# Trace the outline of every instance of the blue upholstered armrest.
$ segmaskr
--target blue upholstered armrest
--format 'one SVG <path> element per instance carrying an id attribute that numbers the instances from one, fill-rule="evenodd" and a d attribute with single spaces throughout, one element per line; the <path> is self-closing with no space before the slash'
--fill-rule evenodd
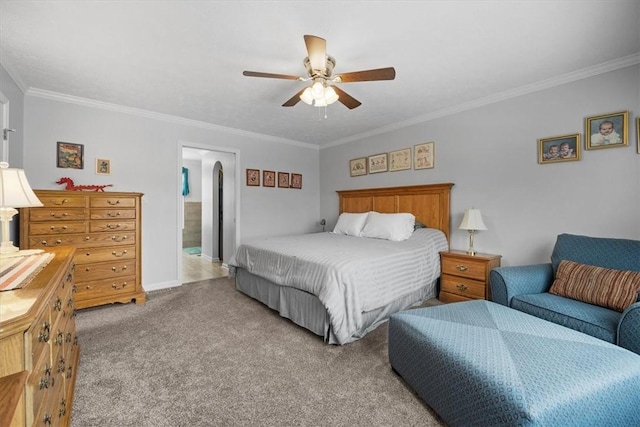
<path id="1" fill-rule="evenodd" d="M 622 347 L 630 350 L 640 355 L 640 302 L 636 302 L 630 306 L 624 311 L 618 324 L 617 344 Z"/>
<path id="2" fill-rule="evenodd" d="M 547 291 L 553 282 L 553 271 L 551 263 L 523 266 L 501 267 L 493 269 L 490 273 L 490 281 L 492 300 L 506 306 L 510 306 L 511 298 L 516 295 L 542 293 Z"/>

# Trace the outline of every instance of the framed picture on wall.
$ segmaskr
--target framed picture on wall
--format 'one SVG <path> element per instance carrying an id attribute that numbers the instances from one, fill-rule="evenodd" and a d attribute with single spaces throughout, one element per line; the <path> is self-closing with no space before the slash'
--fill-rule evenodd
<path id="1" fill-rule="evenodd" d="M 301 189 L 302 187 L 302 174 L 295 173 L 291 173 L 291 188 L 296 189 Z"/>
<path id="2" fill-rule="evenodd" d="M 260 170 L 256 169 L 246 169 L 246 185 L 249 186 L 259 186 L 260 184 Z"/>
<path id="3" fill-rule="evenodd" d="M 585 118 L 585 149 L 588 150 L 626 146 L 628 145 L 628 111 L 620 111 L 622 112 L 611 113 Z"/>
<path id="4" fill-rule="evenodd" d="M 285 172 L 278 172 L 278 187 L 283 188 L 289 188 L 289 173 Z"/>
<path id="5" fill-rule="evenodd" d="M 412 164 L 411 153 L 411 148 L 407 148 L 397 151 L 393 151 L 389 153 L 389 171 L 395 171 L 411 169 Z"/>
<path id="6" fill-rule="evenodd" d="M 414 169 L 425 169 L 434 168 L 435 150 L 435 142 L 426 142 L 428 143 L 419 144 L 414 146 Z"/>
<path id="7" fill-rule="evenodd" d="M 581 143 L 580 138 L 580 134 L 568 134 L 570 135 L 565 135 L 539 139 L 538 142 L 538 163 L 542 164 L 581 160 L 580 159 L 580 149 Z"/>
<path id="8" fill-rule="evenodd" d="M 358 176 L 362 176 L 367 174 L 367 158 L 365 157 L 350 160 L 349 169 L 350 167 L 350 177 Z"/>
<path id="9" fill-rule="evenodd" d="M 387 153 L 384 153 L 375 155 L 368 157 L 368 173 L 371 174 L 383 172 L 386 172 L 388 169 L 387 157 Z"/>
<path id="10" fill-rule="evenodd" d="M 275 187 L 275 171 L 270 171 L 264 170 L 263 173 L 263 186 L 266 187 Z"/>
<path id="11" fill-rule="evenodd" d="M 111 173 L 111 169 L 110 160 L 106 159 L 104 159 L 96 158 L 96 174 L 102 174 L 107 175 Z"/>
<path id="12" fill-rule="evenodd" d="M 57 167 L 62 168 L 83 169 L 84 165 L 83 150 L 83 145 L 79 144 L 63 142 L 57 142 Z"/>

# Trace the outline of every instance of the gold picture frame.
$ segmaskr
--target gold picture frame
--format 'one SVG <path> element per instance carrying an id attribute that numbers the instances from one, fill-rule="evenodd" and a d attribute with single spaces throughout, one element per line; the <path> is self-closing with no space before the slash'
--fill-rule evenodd
<path id="1" fill-rule="evenodd" d="M 58 141 L 57 144 L 57 167 L 61 168 L 84 169 L 84 147 L 82 144 L 78 144 Z"/>
<path id="2" fill-rule="evenodd" d="M 263 172 L 263 186 L 266 187 L 275 187 L 275 178 L 276 174 L 275 171 L 271 171 L 265 170 Z"/>
<path id="3" fill-rule="evenodd" d="M 289 173 L 287 172 L 278 172 L 278 187 L 281 188 L 289 188 Z"/>
<path id="4" fill-rule="evenodd" d="M 111 160 L 107 159 L 96 158 L 96 174 L 103 175 L 109 175 L 111 172 Z"/>
<path id="5" fill-rule="evenodd" d="M 435 164 L 435 142 L 430 142 L 419 144 L 414 146 L 414 169 L 418 170 L 421 169 L 427 169 L 434 168 Z"/>
<path id="6" fill-rule="evenodd" d="M 412 165 L 412 161 L 411 148 L 408 148 L 400 150 L 389 152 L 389 171 L 395 171 L 406 170 L 411 169 Z"/>
<path id="7" fill-rule="evenodd" d="M 368 157 L 368 173 L 371 174 L 379 173 L 388 171 L 388 160 L 387 153 L 382 153 Z"/>
<path id="8" fill-rule="evenodd" d="M 581 135 L 579 134 L 572 134 L 538 139 L 538 164 L 545 164 L 580 160 L 581 156 L 581 140 Z"/>
<path id="9" fill-rule="evenodd" d="M 361 158 L 351 159 L 349 165 L 350 173 L 351 177 L 367 175 L 367 160 L 366 156 Z"/>
<path id="10" fill-rule="evenodd" d="M 590 150 L 628 146 L 628 110 L 589 117 L 585 118 L 585 149 Z"/>
<path id="11" fill-rule="evenodd" d="M 296 173 L 291 173 L 291 177 L 290 188 L 295 189 L 301 189 L 302 187 L 302 174 Z"/>

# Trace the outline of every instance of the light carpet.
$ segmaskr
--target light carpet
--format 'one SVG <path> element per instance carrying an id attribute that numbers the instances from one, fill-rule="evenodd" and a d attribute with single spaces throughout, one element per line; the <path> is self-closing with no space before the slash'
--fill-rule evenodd
<path id="1" fill-rule="evenodd" d="M 99 426 L 333 426 L 440 426 L 445 424 L 392 370 L 388 361 L 386 323 L 357 342 L 342 346 L 333 346 L 236 290 L 232 279 L 222 278 L 149 293 L 145 305 L 119 304 L 82 310 L 77 315 L 81 352 L 72 419 L 72 427 Z"/>

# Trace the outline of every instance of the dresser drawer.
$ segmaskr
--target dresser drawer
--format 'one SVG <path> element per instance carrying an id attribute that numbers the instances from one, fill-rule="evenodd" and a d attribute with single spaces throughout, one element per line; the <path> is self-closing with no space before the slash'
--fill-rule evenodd
<path id="1" fill-rule="evenodd" d="M 135 230 L 136 226 L 135 220 L 127 220 L 123 221 L 117 220 L 94 220 L 90 222 L 90 231 L 93 232 L 116 231 L 131 231 Z"/>
<path id="2" fill-rule="evenodd" d="M 59 221 L 55 223 L 42 222 L 44 223 L 30 223 L 30 233 L 33 235 L 58 235 L 63 234 L 86 233 L 87 229 L 85 222 L 72 221 L 66 222 Z"/>
<path id="3" fill-rule="evenodd" d="M 75 276 L 77 289 L 80 289 L 82 283 L 89 282 L 105 278 L 111 279 L 136 274 L 136 266 L 135 259 L 127 260 L 90 264 L 85 264 L 77 267 L 77 270 Z"/>
<path id="4" fill-rule="evenodd" d="M 77 250 L 73 261 L 77 264 L 82 264 L 128 259 L 132 259 L 136 257 L 136 246 L 117 246 L 115 247 L 90 247 Z"/>
<path id="5" fill-rule="evenodd" d="M 25 368 L 30 369 L 33 367 L 29 365 L 29 360 L 35 363 L 45 352 L 48 356 L 53 327 L 51 321 L 49 308 L 47 307 L 38 317 L 33 323 L 27 332 L 28 340 L 26 344 L 26 350 L 32 355 L 32 359 L 27 359 Z"/>
<path id="6" fill-rule="evenodd" d="M 68 208 L 72 207 L 74 208 L 79 207 L 83 208 L 86 207 L 86 198 L 82 195 L 47 195 L 49 194 L 43 195 L 40 191 L 35 191 L 39 199 L 43 204 L 45 208 L 48 207 L 58 208 L 63 207 Z"/>
<path id="7" fill-rule="evenodd" d="M 90 215 L 90 219 L 136 219 L 136 213 L 135 209 L 92 209 Z"/>
<path id="8" fill-rule="evenodd" d="M 87 215 L 87 210 L 80 208 L 63 209 L 55 208 L 48 209 L 44 208 L 42 209 L 34 209 L 29 211 L 29 217 L 30 221 L 73 221 L 84 220 Z"/>
<path id="9" fill-rule="evenodd" d="M 91 208 L 114 208 L 136 207 L 136 197 L 123 197 L 111 196 L 99 197 L 95 196 L 91 198 L 90 205 Z"/>
<path id="10" fill-rule="evenodd" d="M 27 400 L 32 400 L 32 406 L 35 413 L 43 406 L 47 406 L 50 395 L 59 379 L 55 374 L 55 370 L 52 368 L 49 351 L 40 358 L 37 359 L 32 371 L 27 380 Z M 43 425 L 35 423 L 34 425 Z M 27 403 L 27 407 L 31 406 Z"/>
<path id="11" fill-rule="evenodd" d="M 455 294 L 469 298 L 482 299 L 485 297 L 485 283 L 481 281 L 477 281 L 457 276 L 452 276 L 444 273 L 441 278 L 441 291 Z"/>
<path id="12" fill-rule="evenodd" d="M 97 280 L 85 283 L 78 283 L 75 298 L 77 302 L 85 301 L 90 299 L 115 296 L 134 292 L 136 288 L 136 275 L 132 276 L 124 276 L 111 279 Z"/>
<path id="13" fill-rule="evenodd" d="M 465 260 L 454 258 L 446 257 L 442 259 L 442 273 L 445 274 L 455 275 L 484 281 L 486 277 L 486 263 L 470 260 Z"/>

